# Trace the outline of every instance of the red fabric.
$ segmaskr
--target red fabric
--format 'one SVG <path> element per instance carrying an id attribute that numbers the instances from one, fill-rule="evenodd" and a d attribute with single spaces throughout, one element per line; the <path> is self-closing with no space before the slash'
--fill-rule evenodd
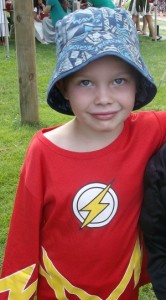
<path id="1" fill-rule="evenodd" d="M 40 18 L 42 21 L 45 17 L 49 17 L 49 14 L 46 14 L 42 12 L 41 14 L 40 12 Z"/>
<path id="2" fill-rule="evenodd" d="M 20 288 L 30 290 L 30 285 L 38 279 L 37 291 L 39 300 L 48 300 L 59 299 L 58 293 L 64 293 L 64 299 L 75 300 L 79 299 L 84 300 L 90 299 L 97 300 L 115 299 L 126 300 L 138 300 L 138 291 L 140 284 L 148 282 L 144 269 L 140 278 L 138 270 L 141 259 L 142 240 L 138 238 L 138 222 L 143 193 L 142 183 L 145 166 L 150 157 L 166 140 L 166 113 L 143 113 L 134 114 L 126 121 L 124 129 L 120 136 L 110 145 L 101 150 L 85 153 L 78 153 L 61 149 L 53 144 L 43 136 L 44 132 L 52 129 L 46 129 L 38 132 L 33 139 L 29 147 L 21 175 L 12 218 L 0 283 L 0 300 L 11 300 L 2 294 L 2 281 L 6 283 L 6 289 L 9 285 L 14 294 L 14 299 L 19 299 Z M 25 285 L 18 276 L 24 279 L 25 269 L 31 267 L 32 271 Z M 105 195 L 99 200 L 99 195 L 105 191 Z M 15 272 L 17 280 L 11 278 Z M 116 297 L 111 296 L 116 289 Z M 86 225 L 83 223 L 90 217 Z M 29 300 L 29 295 L 23 299 Z M 95 211 L 95 218 L 91 217 Z"/>

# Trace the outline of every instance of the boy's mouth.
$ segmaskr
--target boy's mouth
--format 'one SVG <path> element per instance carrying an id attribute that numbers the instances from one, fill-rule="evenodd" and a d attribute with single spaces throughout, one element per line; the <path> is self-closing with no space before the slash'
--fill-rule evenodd
<path id="1" fill-rule="evenodd" d="M 114 118 L 117 113 L 117 111 L 115 112 L 106 112 L 92 113 L 91 115 L 95 118 L 99 120 L 109 120 L 113 118 Z"/>

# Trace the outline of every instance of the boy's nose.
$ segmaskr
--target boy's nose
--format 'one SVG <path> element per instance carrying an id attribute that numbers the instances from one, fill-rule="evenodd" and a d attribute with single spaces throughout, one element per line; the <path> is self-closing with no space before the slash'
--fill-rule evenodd
<path id="1" fill-rule="evenodd" d="M 105 86 L 101 87 L 99 87 L 96 92 L 95 103 L 98 104 L 106 105 L 107 104 L 112 103 L 112 100 L 110 91 L 109 87 Z"/>

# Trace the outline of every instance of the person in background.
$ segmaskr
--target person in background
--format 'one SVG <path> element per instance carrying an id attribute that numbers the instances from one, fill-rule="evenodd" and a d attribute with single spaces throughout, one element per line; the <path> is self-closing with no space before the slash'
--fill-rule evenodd
<path id="1" fill-rule="evenodd" d="M 1 0 L 0 1 L 0 45 L 5 45 L 5 38 L 9 36 L 8 20 L 7 19 L 6 12 L 5 8 L 6 10 L 6 5 L 5 1 Z"/>
<path id="2" fill-rule="evenodd" d="M 2 269 L 0 283 L 1 300 L 7 295 L 9 300 L 16 299 L 23 294 L 25 300 L 29 300 L 36 293 L 39 300 L 71 299 L 92 300 L 110 299 L 129 300 L 138 300 L 139 287 L 148 281 L 143 264 L 143 243 L 138 222 L 143 198 L 143 179 L 145 167 L 149 159 L 166 141 L 166 111 L 138 111 L 155 97 L 157 88 L 140 54 L 138 37 L 135 26 L 128 12 L 123 9 L 116 9 L 91 7 L 84 10 L 77 10 L 56 23 L 56 53 L 55 68 L 47 90 L 47 102 L 56 114 L 60 113 L 71 116 L 67 123 L 43 129 L 37 132 L 30 143 L 21 172 Z"/>
<path id="3" fill-rule="evenodd" d="M 36 39 L 43 44 L 48 44 L 45 39 L 44 37 L 43 30 L 42 18 L 43 19 L 41 16 L 45 14 L 43 14 L 43 9 L 45 8 L 45 4 L 41 1 L 43 0 L 33 0 L 34 8 L 33 15 L 34 13 L 34 19 L 35 35 Z"/>
<path id="4" fill-rule="evenodd" d="M 140 219 L 140 223 L 143 232 L 145 244 L 147 248 L 148 256 L 148 271 L 153 287 L 153 288 L 158 300 L 166 300 L 166 143 L 161 148 L 150 160 L 147 165 L 145 173 L 144 186 L 144 202 L 142 208 Z"/>
<path id="5" fill-rule="evenodd" d="M 152 41 L 159 40 L 161 39 L 161 36 L 156 36 L 156 34 L 153 22 L 151 7 L 149 1 L 150 0 L 131 0 L 128 9 L 128 11 L 131 13 L 132 17 L 133 20 L 136 25 L 138 24 L 138 20 L 139 16 L 140 16 L 144 17 L 147 23 L 150 35 L 152 39 Z M 143 29 L 143 30 L 145 34 L 145 29 Z M 146 24 L 145 25 L 146 27 Z"/>
<path id="6" fill-rule="evenodd" d="M 67 14 L 70 12 L 68 8 L 68 2 L 67 2 L 64 0 L 48 0 L 46 1 L 46 5 L 43 10 L 43 11 L 45 14 L 49 14 L 49 17 L 45 17 L 42 21 L 43 28 L 43 32 L 45 39 L 47 43 L 55 43 L 55 25 L 57 21 L 61 19 Z"/>
<path id="7" fill-rule="evenodd" d="M 42 23 L 43 25 L 43 31 L 45 38 L 48 43 L 55 43 L 55 26 L 57 22 L 58 21 L 68 14 L 71 13 L 72 7 L 71 3 L 69 1 L 65 0 L 47 0 L 46 3 L 46 5 L 43 11 L 47 14 L 50 14 L 50 18 L 44 18 Z M 83 9 L 87 7 L 87 2 L 86 0 L 82 0 L 80 6 L 81 9 Z"/>
<path id="8" fill-rule="evenodd" d="M 96 7 L 101 8 L 99 7 L 104 7 L 115 8 L 116 6 L 112 0 L 90 0 L 88 1 L 90 5 L 91 6 Z"/>
<path id="9" fill-rule="evenodd" d="M 147 35 L 146 31 L 147 29 L 147 22 L 145 16 L 142 17 L 142 27 L 141 29 L 140 15 L 138 15 L 135 19 L 135 23 L 137 31 L 138 34 Z"/>
<path id="10" fill-rule="evenodd" d="M 10 38 L 12 33 L 14 34 L 14 13 L 13 0 L 7 0 L 5 1 L 6 5 L 6 10 L 8 22 L 9 36 Z"/>
<path id="11" fill-rule="evenodd" d="M 50 15 L 50 21 L 51 21 L 54 28 L 57 21 L 62 19 L 64 16 L 70 12 L 69 5 L 68 1 L 64 0 L 47 0 L 46 3 L 46 5 L 43 11 L 45 12 L 43 13 L 49 13 Z"/>

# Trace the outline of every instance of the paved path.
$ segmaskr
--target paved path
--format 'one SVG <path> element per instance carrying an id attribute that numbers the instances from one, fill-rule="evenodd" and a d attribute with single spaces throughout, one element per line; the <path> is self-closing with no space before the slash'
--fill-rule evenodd
<path id="1" fill-rule="evenodd" d="M 166 17 L 157 16 L 157 20 L 164 21 L 166 21 Z M 154 16 L 153 17 L 154 19 Z"/>

